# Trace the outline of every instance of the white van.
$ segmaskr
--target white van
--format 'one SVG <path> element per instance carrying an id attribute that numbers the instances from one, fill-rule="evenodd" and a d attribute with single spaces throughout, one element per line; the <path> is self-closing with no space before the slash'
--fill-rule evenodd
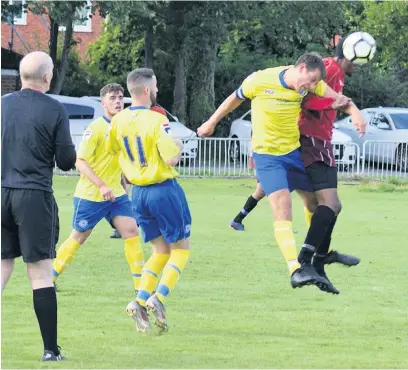
<path id="1" fill-rule="evenodd" d="M 97 118 L 103 116 L 104 112 L 100 104 L 94 100 L 90 99 L 49 94 L 47 95 L 62 103 L 67 111 L 70 123 L 70 128 L 71 136 L 77 150 L 82 139 L 83 133 L 90 123 Z"/>
<path id="2" fill-rule="evenodd" d="M 179 121 L 177 117 L 173 115 L 164 108 L 159 106 L 165 110 L 167 117 L 169 121 L 171 131 L 173 136 L 183 141 L 184 145 L 182 156 L 181 158 L 184 162 L 193 160 L 196 158 L 198 150 L 198 143 L 197 134 L 193 131 L 189 129 Z M 98 96 L 85 96 L 81 99 L 93 100 L 94 101 L 100 102 L 101 98 Z M 125 109 L 131 105 L 131 98 L 127 97 L 124 97 L 124 103 Z"/>

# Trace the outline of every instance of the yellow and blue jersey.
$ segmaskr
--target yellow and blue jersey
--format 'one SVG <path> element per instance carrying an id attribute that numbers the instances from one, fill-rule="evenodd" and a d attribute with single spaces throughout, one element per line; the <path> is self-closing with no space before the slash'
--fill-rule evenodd
<path id="1" fill-rule="evenodd" d="M 122 171 L 129 182 L 135 185 L 142 186 L 161 183 L 167 180 L 175 178 L 178 174 L 174 168 L 166 164 L 167 161 L 177 156 L 181 150 L 176 144 L 171 136 L 169 123 L 167 118 L 161 114 L 153 111 L 146 107 L 129 107 L 113 117 L 107 141 L 107 150 L 113 154 L 119 153 L 119 161 Z"/>
<path id="2" fill-rule="evenodd" d="M 95 173 L 107 186 L 111 188 L 115 196 L 118 197 L 126 193 L 121 183 L 121 170 L 119 164 L 118 155 L 106 152 L 106 139 L 109 133 L 110 121 L 105 117 L 100 117 L 92 122 L 87 128 L 83 135 L 83 139 L 77 153 L 77 158 L 84 160 L 88 163 Z M 83 199 L 96 202 L 103 202 L 104 200 L 98 187 L 91 182 L 91 181 L 81 174 L 80 179 L 78 182 L 74 196 Z"/>
<path id="3" fill-rule="evenodd" d="M 240 99 L 251 99 L 252 131 L 252 148 L 254 152 L 262 154 L 280 155 L 284 155 L 291 152 L 300 146 L 299 141 L 300 136 L 298 124 L 302 100 L 304 96 L 295 90 L 288 87 L 284 80 L 283 75 L 285 71 L 293 66 L 286 66 L 282 67 L 270 68 L 255 72 L 245 79 L 241 86 L 236 92 L 236 97 Z M 317 85 L 313 93 L 319 96 L 323 96 L 327 86 L 324 81 L 320 81 Z"/>

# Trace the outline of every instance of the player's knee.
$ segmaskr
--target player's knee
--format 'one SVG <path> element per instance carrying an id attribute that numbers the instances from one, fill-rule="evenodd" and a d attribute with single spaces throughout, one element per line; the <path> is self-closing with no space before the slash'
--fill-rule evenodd
<path id="1" fill-rule="evenodd" d="M 182 239 L 171 245 L 171 249 L 178 249 L 189 250 L 190 248 L 190 238 L 185 238 L 187 239 Z"/>
<path id="2" fill-rule="evenodd" d="M 126 239 L 134 237 L 139 235 L 139 232 L 136 221 L 133 217 L 123 216 L 116 216 L 111 222 L 112 226 L 116 228 L 123 239 Z"/>
<path id="3" fill-rule="evenodd" d="M 341 202 L 339 200 L 333 199 L 328 199 L 324 202 L 320 202 L 319 205 L 325 206 L 330 208 L 335 213 L 336 217 L 340 212 L 342 208 Z"/>
<path id="4" fill-rule="evenodd" d="M 138 228 L 136 222 L 132 221 L 129 222 L 125 221 L 126 222 L 121 222 L 117 225 L 117 229 L 124 240 L 125 239 L 126 239 L 138 236 L 139 234 Z"/>
<path id="5" fill-rule="evenodd" d="M 14 268 L 15 260 L 14 258 L 11 258 L 7 259 L 2 259 L 1 262 L 1 267 L 2 271 L 8 271 L 13 269 Z"/>
<path id="6" fill-rule="evenodd" d="M 51 275 L 52 267 L 52 259 L 47 259 L 36 262 L 32 263 L 27 263 L 27 272 L 29 279 L 31 283 L 32 289 L 37 289 L 54 286 Z"/>
<path id="7" fill-rule="evenodd" d="M 91 234 L 92 230 L 88 230 L 84 232 L 76 231 L 78 230 L 73 229 L 71 233 L 70 238 L 74 240 L 79 244 L 81 245 L 85 243 L 85 242 L 89 236 Z"/>
<path id="8" fill-rule="evenodd" d="M 315 212 L 318 205 L 318 203 L 315 197 L 313 196 L 309 196 L 308 198 L 304 200 L 304 203 L 306 208 L 310 213 L 314 213 Z"/>
<path id="9" fill-rule="evenodd" d="M 259 184 L 258 185 L 255 191 L 252 195 L 252 197 L 258 201 L 259 201 L 265 197 L 265 194 L 263 190 Z"/>
<path id="10" fill-rule="evenodd" d="M 325 198 L 324 201 L 323 205 L 324 205 L 332 209 L 335 214 L 337 215 L 340 213 L 342 206 L 340 201 L 337 195 L 335 196 L 330 196 Z"/>
<path id="11" fill-rule="evenodd" d="M 340 201 L 339 200 L 335 200 L 337 201 L 334 201 L 330 207 L 334 212 L 336 215 L 336 216 L 340 213 L 342 209 L 342 205 Z"/>
<path id="12" fill-rule="evenodd" d="M 151 240 L 150 242 L 152 245 L 153 251 L 156 253 L 165 254 L 169 254 L 170 252 L 170 246 L 169 244 L 165 242 L 164 238 L 161 236 Z"/>
<path id="13" fill-rule="evenodd" d="M 291 203 L 291 197 L 288 189 L 283 189 L 272 193 L 268 195 L 268 199 L 274 215 L 275 220 L 292 220 Z"/>
<path id="14" fill-rule="evenodd" d="M 135 224 L 134 228 L 133 226 L 130 226 L 124 229 L 121 229 L 119 232 L 123 239 L 126 239 L 138 236 L 139 234 L 137 226 Z"/>

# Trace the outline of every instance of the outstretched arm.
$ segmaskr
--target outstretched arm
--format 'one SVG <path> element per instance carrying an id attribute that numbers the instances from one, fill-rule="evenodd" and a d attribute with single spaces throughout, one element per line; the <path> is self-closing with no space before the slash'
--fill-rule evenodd
<path id="1" fill-rule="evenodd" d="M 242 104 L 243 100 L 237 97 L 235 91 L 223 102 L 209 119 L 198 128 L 197 132 L 200 137 L 206 137 L 212 135 L 214 131 L 216 126 L 221 120 L 223 118 Z"/>
<path id="2" fill-rule="evenodd" d="M 352 122 L 356 130 L 360 135 L 360 137 L 364 136 L 366 132 L 366 128 L 367 124 L 366 120 L 363 114 L 362 113 L 352 101 L 345 107 L 344 112 L 350 115 L 351 117 Z"/>

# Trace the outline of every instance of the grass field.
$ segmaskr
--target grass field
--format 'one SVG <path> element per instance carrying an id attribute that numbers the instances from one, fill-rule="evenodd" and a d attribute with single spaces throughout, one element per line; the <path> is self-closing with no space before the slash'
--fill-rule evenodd
<path id="1" fill-rule="evenodd" d="M 170 331 L 163 336 L 143 336 L 136 332 L 133 321 L 124 314 L 125 305 L 132 299 L 132 284 L 121 241 L 108 239 L 112 229 L 104 222 L 99 224 L 71 267 L 59 280 L 59 343 L 69 360 L 63 363 L 43 364 L 39 361 L 42 354 L 42 344 L 32 305 L 32 295 L 23 265 L 20 260 L 3 296 L 2 309 L 2 368 L 297 368 L 408 368 L 408 306 L 407 261 L 408 233 L 407 222 L 408 194 L 400 192 L 361 192 L 356 184 L 341 184 L 340 191 L 344 208 L 338 223 L 333 245 L 336 249 L 358 255 L 363 260 L 359 266 L 349 269 L 339 266 L 329 266 L 327 270 L 332 282 L 342 291 L 339 296 L 324 294 L 314 286 L 292 291 L 285 265 L 273 237 L 271 213 L 266 202 L 262 202 L 245 223 L 248 232 L 240 233 L 228 229 L 228 223 L 240 208 L 253 188 L 253 180 L 181 180 L 189 201 L 193 217 L 191 260 L 173 294 L 167 302 Z M 61 243 L 70 233 L 72 209 L 71 200 L 76 178 L 56 178 L 54 186 L 60 209 Z M 307 230 L 300 200 L 294 195 L 294 226 L 299 246 Z M 146 256 L 150 255 L 150 248 L 145 245 Z"/>

